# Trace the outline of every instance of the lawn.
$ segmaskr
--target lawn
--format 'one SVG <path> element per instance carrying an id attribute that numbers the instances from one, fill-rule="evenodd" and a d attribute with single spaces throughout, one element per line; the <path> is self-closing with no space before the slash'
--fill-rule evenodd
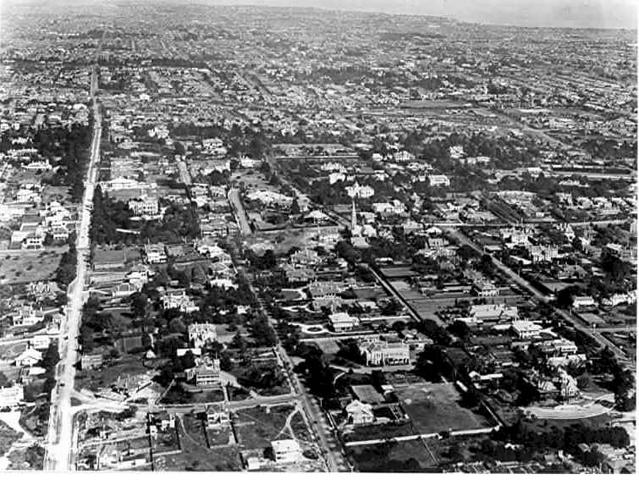
<path id="1" fill-rule="evenodd" d="M 221 388 L 208 389 L 197 391 L 190 391 L 179 385 L 174 385 L 162 399 L 160 403 L 165 404 L 183 404 L 206 403 L 212 403 L 224 401 L 224 394 Z"/>
<path id="2" fill-rule="evenodd" d="M 279 435 L 285 425 L 287 418 L 294 408 L 291 404 L 283 406 L 271 407 L 269 412 L 264 408 L 258 407 L 236 411 L 236 417 L 233 421 L 238 437 L 238 442 L 242 445 L 244 449 L 257 449 L 269 447 L 272 440 L 290 438 L 290 436 L 287 431 Z"/>
<path id="3" fill-rule="evenodd" d="M 421 440 L 409 440 L 411 441 L 395 442 L 382 444 L 352 447 L 347 449 L 347 452 L 352 459 L 357 470 L 361 472 L 376 472 L 391 471 L 395 472 L 410 471 L 418 471 L 429 468 L 434 468 L 437 464 L 436 459 L 428 452 Z"/>
<path id="4" fill-rule="evenodd" d="M 437 433 L 444 431 L 456 431 L 480 428 L 491 425 L 486 419 L 459 405 L 460 395 L 453 384 L 421 384 L 423 385 L 397 388 L 396 393 L 401 402 L 402 406 L 411 419 L 417 431 L 422 434 Z"/>
<path id="5" fill-rule="evenodd" d="M 5 284 L 25 283 L 41 281 L 53 280 L 55 276 L 55 272 L 59 266 L 61 255 L 68 247 L 65 247 L 54 250 L 31 252 L 27 252 L 18 250 L 14 253 L 0 255 L 0 283 Z"/>
<path id="6" fill-rule="evenodd" d="M 200 418 L 195 415 L 191 414 L 186 414 L 181 417 L 182 424 L 185 432 L 191 439 L 202 445 L 208 445 L 205 429 L 204 421 Z"/>
<path id="7" fill-rule="evenodd" d="M 232 431 L 229 426 L 225 428 L 206 428 L 206 434 L 208 439 L 208 443 L 212 448 L 218 446 L 229 445 L 231 438 L 233 435 Z"/>
<path id="8" fill-rule="evenodd" d="M 205 443 L 201 443 L 185 433 L 182 422 L 178 421 L 176 425 L 180 438 L 181 452 L 178 454 L 163 456 L 164 469 L 171 471 L 240 471 L 242 468 L 238 447 L 226 447 L 209 449 Z"/>

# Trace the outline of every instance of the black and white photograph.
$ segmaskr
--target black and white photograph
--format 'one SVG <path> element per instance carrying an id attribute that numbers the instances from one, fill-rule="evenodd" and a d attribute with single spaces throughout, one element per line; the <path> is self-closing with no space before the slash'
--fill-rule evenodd
<path id="1" fill-rule="evenodd" d="M 636 474 L 637 240 L 637 26 L 639 3 L 635 0 L 0 0 L 0 478 L 46 478 L 63 471 L 84 479 L 96 472 L 120 479 L 160 472 L 166 479 L 201 472 L 271 476 L 289 472 L 371 478 L 373 473 L 452 476 L 462 474 Z"/>

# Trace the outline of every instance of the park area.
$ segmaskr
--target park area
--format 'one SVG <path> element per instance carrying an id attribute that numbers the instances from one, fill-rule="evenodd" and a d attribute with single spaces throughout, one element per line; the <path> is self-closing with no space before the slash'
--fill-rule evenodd
<path id="1" fill-rule="evenodd" d="M 403 408 L 411 419 L 415 430 L 421 434 L 430 434 L 444 432 L 453 432 L 477 429 L 492 426 L 486 418 L 460 405 L 461 396 L 453 384 L 436 384 L 422 383 L 422 384 L 396 388 L 396 394 Z"/>

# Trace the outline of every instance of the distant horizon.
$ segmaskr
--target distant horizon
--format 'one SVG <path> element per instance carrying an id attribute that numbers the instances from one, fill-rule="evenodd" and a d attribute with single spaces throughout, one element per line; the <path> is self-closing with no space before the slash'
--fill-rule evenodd
<path id="1" fill-rule="evenodd" d="M 441 17 L 461 22 L 497 26 L 510 26 L 528 28 L 547 28 L 625 30 L 636 31 L 639 23 L 639 0 L 117 0 L 116 3 L 106 3 L 112 7 L 127 3 L 205 5 L 288 8 L 313 8 L 330 11 L 336 11 Z M 0 0 L 0 13 L 3 6 L 16 5 L 80 6 L 96 3 L 105 4 L 104 0 Z"/>
<path id="2" fill-rule="evenodd" d="M 444 17 L 463 22 L 491 25 L 513 26 L 533 28 L 552 28 L 637 30 L 637 1 L 633 0 L 436 0 L 429 1 L 411 0 L 191 0 L 191 3 L 204 3 L 221 5 L 273 7 L 315 8 L 329 10 L 408 15 Z"/>

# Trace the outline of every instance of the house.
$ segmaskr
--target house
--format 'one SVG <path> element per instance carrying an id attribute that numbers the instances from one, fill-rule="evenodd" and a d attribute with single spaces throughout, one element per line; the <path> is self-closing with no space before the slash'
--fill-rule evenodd
<path id="1" fill-rule="evenodd" d="M 200 365 L 186 371 L 187 376 L 187 380 L 194 380 L 196 385 L 200 387 L 207 387 L 218 386 L 221 384 L 220 373 L 220 363 L 218 359 L 214 359 L 212 365 Z"/>
<path id="2" fill-rule="evenodd" d="M 138 282 L 138 284 L 134 283 L 127 282 L 116 285 L 109 290 L 110 295 L 114 298 L 119 298 L 128 297 L 137 292 L 141 290 L 142 284 Z"/>
<path id="3" fill-rule="evenodd" d="M 577 354 L 578 348 L 574 342 L 564 338 L 558 338 L 556 339 L 548 340 L 541 342 L 535 344 L 535 347 L 539 349 L 544 354 L 552 356 L 573 356 Z"/>
<path id="4" fill-rule="evenodd" d="M 514 320 L 511 327 L 513 331 L 519 338 L 526 339 L 532 338 L 538 336 L 542 329 L 540 325 L 527 320 Z"/>
<path id="5" fill-rule="evenodd" d="M 177 309 L 185 313 L 189 313 L 199 310 L 193 299 L 187 295 L 184 289 L 169 291 L 164 294 L 161 299 L 164 310 L 173 309 Z"/>
<path id="6" fill-rule="evenodd" d="M 213 324 L 201 324 L 195 323 L 188 326 L 188 332 L 189 340 L 194 347 L 198 348 L 202 348 L 208 343 L 212 343 L 217 339 L 216 326 Z"/>
<path id="7" fill-rule="evenodd" d="M 341 332 L 351 330 L 356 327 L 359 326 L 360 322 L 358 318 L 350 316 L 347 312 L 337 312 L 329 315 L 329 320 L 331 325 L 335 332 Z"/>
<path id="8" fill-rule="evenodd" d="M 230 421 L 231 419 L 229 410 L 223 405 L 216 404 L 212 404 L 207 407 L 205 412 L 205 416 L 208 428 L 223 428 L 230 425 Z"/>
<path id="9" fill-rule="evenodd" d="M 36 230 L 28 233 L 23 239 L 20 247 L 24 250 L 40 250 L 44 248 L 45 235 L 42 231 Z"/>
<path id="10" fill-rule="evenodd" d="M 129 200 L 128 205 L 129 209 L 137 216 L 153 216 L 159 214 L 159 203 L 157 198 L 153 197 L 144 196 L 139 198 Z"/>
<path id="11" fill-rule="evenodd" d="M 102 354 L 83 354 L 80 361 L 82 370 L 90 370 L 99 368 L 103 365 L 104 361 Z"/>
<path id="12" fill-rule="evenodd" d="M 42 353 L 32 348 L 28 348 L 28 349 L 21 353 L 15 360 L 15 364 L 18 366 L 33 366 L 39 363 L 42 359 Z"/>
<path id="13" fill-rule="evenodd" d="M 316 279 L 316 273 L 312 268 L 300 267 L 302 268 L 286 264 L 283 268 L 286 278 L 288 282 L 294 284 L 301 283 L 305 284 L 312 280 Z"/>
<path id="14" fill-rule="evenodd" d="M 41 312 L 37 312 L 32 306 L 28 305 L 20 308 L 17 313 L 12 315 L 12 322 L 13 326 L 32 326 L 41 321 L 42 321 L 44 317 Z"/>
<path id="15" fill-rule="evenodd" d="M 290 264 L 298 266 L 313 266 L 318 264 L 322 261 L 319 255 L 315 250 L 305 248 L 302 250 L 300 250 L 291 255 L 290 260 Z"/>
<path id="16" fill-rule="evenodd" d="M 596 308 L 597 304 L 595 300 L 590 296 L 577 296 L 573 298 L 572 308 L 577 309 L 587 309 Z"/>
<path id="17" fill-rule="evenodd" d="M 410 350 L 408 345 L 400 342 L 392 342 L 375 340 L 369 341 L 360 346 L 360 352 L 365 358 L 366 366 L 406 365 L 410 363 Z"/>
<path id="18" fill-rule="evenodd" d="M 285 439 L 283 440 L 275 440 L 271 442 L 271 445 L 276 463 L 291 463 L 296 462 L 302 459 L 302 451 L 298 441 L 291 439 Z"/>
<path id="19" fill-rule="evenodd" d="M 345 411 L 348 423 L 356 425 L 370 424 L 375 422 L 375 416 L 373 412 L 373 408 L 371 405 L 364 403 L 359 400 L 354 400 L 345 407 Z"/>
<path id="20" fill-rule="evenodd" d="M 449 187 L 450 185 L 450 179 L 445 175 L 430 175 L 428 176 L 429 184 L 432 187 Z"/>
<path id="21" fill-rule="evenodd" d="M 12 408 L 16 406 L 23 401 L 24 397 L 24 390 L 22 385 L 16 384 L 16 385 L 5 387 L 0 387 L 0 408 L 5 408 L 7 407 Z"/>
<path id="22" fill-rule="evenodd" d="M 175 418 L 174 414 L 166 411 L 161 411 L 157 412 L 149 412 L 147 421 L 148 427 L 148 431 L 151 436 L 156 436 L 160 432 L 165 432 L 172 428 L 175 428 Z"/>
<path id="23" fill-rule="evenodd" d="M 493 282 L 489 280 L 483 279 L 479 279 L 473 282 L 473 291 L 480 297 L 492 297 L 497 296 L 499 292 L 497 288 Z"/>
<path id="24" fill-rule="evenodd" d="M 152 264 L 163 263 L 167 261 L 164 244 L 158 243 L 160 244 L 149 244 L 144 246 L 144 251 L 147 262 Z"/>
<path id="25" fill-rule="evenodd" d="M 30 347 L 36 350 L 46 350 L 49 346 L 51 339 L 48 335 L 35 335 L 29 339 L 29 345 Z"/>

